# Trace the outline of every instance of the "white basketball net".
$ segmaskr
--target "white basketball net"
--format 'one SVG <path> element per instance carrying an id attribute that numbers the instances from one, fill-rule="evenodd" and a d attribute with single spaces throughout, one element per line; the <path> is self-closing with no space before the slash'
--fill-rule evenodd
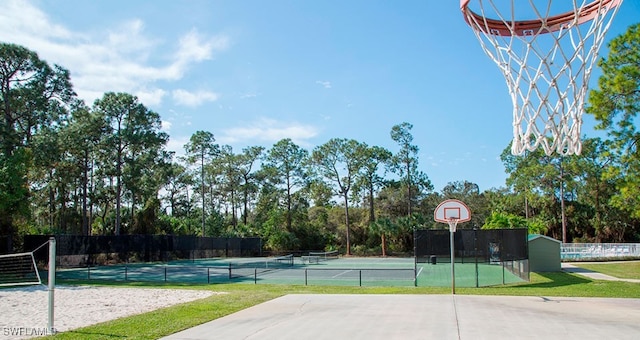
<path id="1" fill-rule="evenodd" d="M 448 219 L 447 220 L 447 224 L 449 225 L 450 231 L 451 232 L 456 232 L 458 221 L 459 223 L 459 219 L 457 218 L 450 218 Z"/>
<path id="2" fill-rule="evenodd" d="M 582 146 L 580 138 L 584 103 L 592 68 L 595 63 L 606 32 L 622 0 L 555 0 L 573 4 L 574 12 L 570 21 L 548 21 L 555 13 L 550 12 L 553 0 L 477 0 L 460 2 L 473 3 L 474 8 L 462 7 L 464 16 L 476 35 L 484 51 L 497 65 L 505 77 L 513 105 L 513 133 L 512 154 L 517 155 L 542 147 L 548 156 L 555 152 L 562 155 L 580 154 Z M 523 22 L 514 15 L 517 5 L 536 14 L 529 22 L 539 26 L 534 29 L 524 30 L 513 22 Z M 500 30 L 495 29 L 496 23 L 505 27 Z M 591 10 L 590 15 L 585 19 L 587 10 Z M 510 8 L 504 4 L 510 2 Z"/>

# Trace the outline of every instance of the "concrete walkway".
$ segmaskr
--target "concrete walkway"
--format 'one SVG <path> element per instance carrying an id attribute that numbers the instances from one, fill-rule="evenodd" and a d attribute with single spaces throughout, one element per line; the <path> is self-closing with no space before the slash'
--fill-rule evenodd
<path id="1" fill-rule="evenodd" d="M 638 339 L 640 332 L 640 299 L 579 298 L 492 296 L 447 295 L 318 295 L 296 294 L 281 297 L 172 335 L 163 339 L 169 340 L 240 339 L 249 340 L 276 339 L 281 340 L 322 339 L 337 340 L 394 340 L 430 339 L 447 340 L 477 340 L 526 339 L 567 340 Z"/>
<path id="2" fill-rule="evenodd" d="M 568 273 L 572 273 L 576 274 L 595 280 L 620 281 L 640 283 L 640 279 L 630 279 L 620 278 L 604 274 L 583 268 L 577 266 L 571 263 L 564 263 L 563 261 L 562 265 L 562 270 Z"/>
<path id="3" fill-rule="evenodd" d="M 526 339 L 567 340 L 640 339 L 640 299 L 537 297 L 446 295 L 320 295 L 296 294 L 281 297 L 163 338 L 167 340 L 198 340 L 211 339 L 240 340 L 267 339 L 290 340 L 310 339 L 349 340 L 400 340 L 423 339 L 454 340 L 478 340 Z M 565 272 L 578 274 L 596 280 L 611 280 L 636 282 L 640 280 L 622 279 L 587 270 L 568 263 L 563 263 L 562 267 Z"/>

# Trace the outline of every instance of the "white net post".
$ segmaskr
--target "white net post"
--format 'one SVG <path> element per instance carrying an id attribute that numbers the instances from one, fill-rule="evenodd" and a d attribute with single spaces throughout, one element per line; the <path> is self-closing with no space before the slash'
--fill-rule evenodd
<path id="1" fill-rule="evenodd" d="M 541 147 L 548 156 L 555 152 L 561 155 L 581 154 L 581 139 L 582 114 L 592 69 L 598 57 L 598 53 L 610 24 L 623 0 L 560 0 L 573 6 L 573 12 L 555 16 L 550 11 L 554 0 L 538 1 L 509 0 L 510 6 L 502 5 L 496 0 L 477 1 L 461 0 L 463 16 L 472 28 L 484 51 L 496 64 L 504 75 L 513 104 L 513 131 L 512 154 L 519 155 Z M 516 9 L 527 9 L 536 16 L 525 21 L 515 17 Z M 472 2 L 475 6 L 472 10 L 468 7 Z"/>
<path id="2" fill-rule="evenodd" d="M 55 263 L 56 255 L 56 241 L 54 237 L 51 237 L 49 241 L 49 252 L 48 275 L 48 328 L 49 334 L 55 334 L 54 323 L 54 300 L 55 284 L 56 262 Z"/>

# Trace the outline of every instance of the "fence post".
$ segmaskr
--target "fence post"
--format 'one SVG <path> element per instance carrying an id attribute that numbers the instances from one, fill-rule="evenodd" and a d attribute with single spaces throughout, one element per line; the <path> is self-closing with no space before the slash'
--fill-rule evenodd
<path id="1" fill-rule="evenodd" d="M 499 246 L 500 250 L 500 261 L 502 265 L 502 283 L 504 286 L 505 282 L 505 268 L 504 249 L 504 245 L 503 247 L 504 241 L 504 232 L 501 230 L 499 234 L 500 238 L 500 242 Z"/>
<path id="2" fill-rule="evenodd" d="M 418 261 L 417 248 L 417 233 L 416 226 L 414 226 L 413 229 L 413 240 L 414 248 L 413 246 L 414 258 L 414 287 L 418 287 L 417 280 L 417 272 L 418 274 L 417 265 Z"/>
<path id="3" fill-rule="evenodd" d="M 475 268 L 475 273 L 476 288 L 479 288 L 479 281 L 478 262 L 478 258 L 477 254 L 478 250 L 477 243 L 477 232 L 478 230 L 476 225 L 475 224 L 473 228 L 474 234 L 474 248 Z"/>

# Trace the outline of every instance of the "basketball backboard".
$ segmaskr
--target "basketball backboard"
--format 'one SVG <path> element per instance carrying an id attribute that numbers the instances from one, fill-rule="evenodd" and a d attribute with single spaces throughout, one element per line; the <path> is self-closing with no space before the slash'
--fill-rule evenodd
<path id="1" fill-rule="evenodd" d="M 444 223 L 448 223 L 452 221 L 452 220 L 456 220 L 457 223 L 469 221 L 471 218 L 471 212 L 467 205 L 461 201 L 454 199 L 449 199 L 442 202 L 438 205 L 434 211 L 434 220 L 438 222 Z"/>

